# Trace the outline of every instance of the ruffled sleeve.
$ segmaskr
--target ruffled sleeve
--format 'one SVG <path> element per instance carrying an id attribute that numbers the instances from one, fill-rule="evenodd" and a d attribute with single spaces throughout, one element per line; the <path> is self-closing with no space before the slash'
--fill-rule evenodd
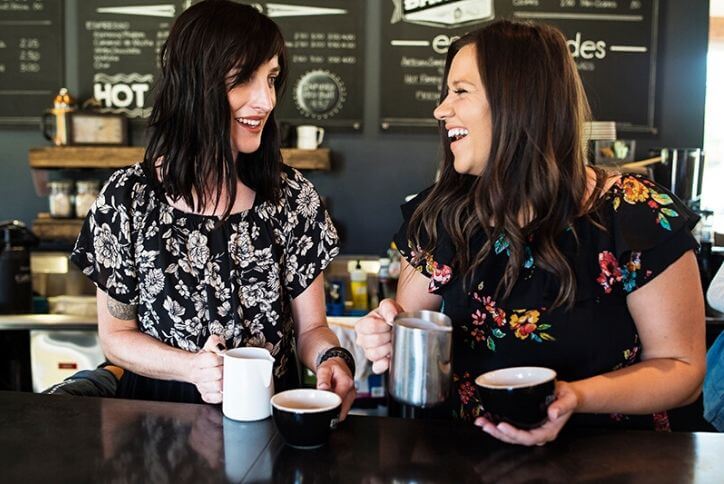
<path id="1" fill-rule="evenodd" d="M 401 205 L 403 222 L 393 239 L 397 248 L 401 254 L 409 263 L 426 277 L 430 279 L 429 292 L 438 294 L 453 278 L 452 267 L 453 251 L 449 236 L 444 229 L 443 224 L 438 221 L 437 228 L 437 242 L 435 247 L 429 252 L 424 251 L 421 246 L 425 246 L 430 237 L 423 230 L 420 234 L 420 246 L 414 244 L 408 237 L 408 229 L 410 220 L 417 207 L 428 197 L 432 190 L 432 186 L 419 193 L 415 198 Z"/>
<path id="2" fill-rule="evenodd" d="M 134 190 L 142 189 L 130 174 L 132 169 L 124 169 L 116 172 L 111 176 L 91 208 L 85 220 L 70 258 L 72 262 L 102 290 L 112 298 L 122 303 L 132 305 L 138 304 L 137 276 L 135 265 L 133 236 L 132 235 Z"/>
<path id="3" fill-rule="evenodd" d="M 283 229 L 286 236 L 285 288 L 292 298 L 299 296 L 331 262 L 339 253 L 337 231 L 319 195 L 312 184 L 302 176 L 298 170 L 289 169 L 285 176 L 286 218 Z"/>
<path id="4" fill-rule="evenodd" d="M 616 184 L 610 198 L 612 214 L 612 222 L 611 226 L 616 258 L 620 268 L 620 276 L 625 292 L 631 292 L 652 280 L 688 251 L 697 249 L 698 245 L 691 232 L 700 218 L 666 188 L 640 175 L 625 175 Z"/>

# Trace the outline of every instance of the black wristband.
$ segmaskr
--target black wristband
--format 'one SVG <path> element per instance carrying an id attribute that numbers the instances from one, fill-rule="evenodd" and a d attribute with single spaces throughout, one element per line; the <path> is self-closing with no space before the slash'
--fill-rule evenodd
<path id="1" fill-rule="evenodd" d="M 318 368 L 325 360 L 336 357 L 343 359 L 346 364 L 351 371 L 353 378 L 356 370 L 354 359 L 352 355 L 349 351 L 342 347 L 333 347 L 328 349 L 323 353 L 319 359 L 317 366 Z"/>

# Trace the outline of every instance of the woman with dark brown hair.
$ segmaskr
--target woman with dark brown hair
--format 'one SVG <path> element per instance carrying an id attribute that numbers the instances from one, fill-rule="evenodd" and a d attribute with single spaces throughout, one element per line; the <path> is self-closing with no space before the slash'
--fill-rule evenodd
<path id="1" fill-rule="evenodd" d="M 466 419 L 504 442 L 533 445 L 553 440 L 569 419 L 582 424 L 668 429 L 667 410 L 697 399 L 705 371 L 704 306 L 694 252 L 696 243 L 690 232 L 698 218 L 664 188 L 641 176 L 611 174 L 587 165 L 583 129 L 589 110 L 578 74 L 562 33 L 550 26 L 500 20 L 455 41 L 448 53 L 440 103 L 433 113 L 439 124 L 444 154 L 439 181 L 402 207 L 405 222 L 394 239 L 404 258 L 396 300 L 384 300 L 379 307 L 357 323 L 357 338 L 377 373 L 387 369 L 391 357 L 390 324 L 398 311 L 441 310 L 453 319 L 453 391 L 450 411 L 456 417 Z M 485 371 L 514 366 L 546 366 L 558 372 L 557 400 L 549 406 L 547 423 L 528 432 L 489 420 L 477 396 L 473 379 Z"/>
<path id="2" fill-rule="evenodd" d="M 116 396 L 131 398 L 217 403 L 222 401 L 223 361 L 220 354 L 224 349 L 249 346 L 266 348 L 275 359 L 273 370 L 277 391 L 300 385 L 297 360 L 317 372 L 318 388 L 333 390 L 343 398 L 343 417 L 354 399 L 353 360 L 326 324 L 322 271 L 338 252 L 337 233 L 313 185 L 297 171 L 283 165 L 274 110 L 287 71 L 285 45 L 278 26 L 251 6 L 224 0 L 208 0 L 194 4 L 176 19 L 160 55 L 161 73 L 150 122 L 151 134 L 143 162 L 114 172 L 91 209 L 70 258 L 97 284 L 99 334 L 104 353 L 111 362 L 125 369 Z"/>

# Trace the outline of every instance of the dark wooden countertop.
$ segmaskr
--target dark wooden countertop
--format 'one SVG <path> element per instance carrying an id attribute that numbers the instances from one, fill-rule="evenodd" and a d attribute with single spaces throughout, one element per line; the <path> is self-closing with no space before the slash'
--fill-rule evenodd
<path id="1" fill-rule="evenodd" d="M 659 483 L 720 482 L 724 473 L 724 434 L 583 430 L 572 430 L 545 447 L 525 448 L 499 443 L 473 427 L 462 423 L 351 416 L 333 433 L 329 444 L 317 450 L 297 450 L 284 445 L 271 419 L 248 424 L 224 419 L 219 407 L 213 406 L 0 392 L 0 465 L 4 482 L 342 482 L 346 483 L 425 482 L 616 482 Z"/>

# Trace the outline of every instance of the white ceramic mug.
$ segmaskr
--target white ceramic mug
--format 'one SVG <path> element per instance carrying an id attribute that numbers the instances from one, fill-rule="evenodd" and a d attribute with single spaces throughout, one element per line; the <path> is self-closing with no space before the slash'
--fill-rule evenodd
<path id="1" fill-rule="evenodd" d="M 297 127 L 297 148 L 302 149 L 315 149 L 322 143 L 324 136 L 324 130 L 323 128 L 311 125 L 302 125 Z"/>
<path id="2" fill-rule="evenodd" d="M 263 348 L 248 347 L 228 350 L 224 354 L 223 387 L 223 400 L 222 409 L 225 416 L 232 419 L 242 421 L 253 421 L 268 418 L 271 414 L 271 398 L 274 393 L 273 375 L 272 371 L 274 360 L 269 351 Z"/>

